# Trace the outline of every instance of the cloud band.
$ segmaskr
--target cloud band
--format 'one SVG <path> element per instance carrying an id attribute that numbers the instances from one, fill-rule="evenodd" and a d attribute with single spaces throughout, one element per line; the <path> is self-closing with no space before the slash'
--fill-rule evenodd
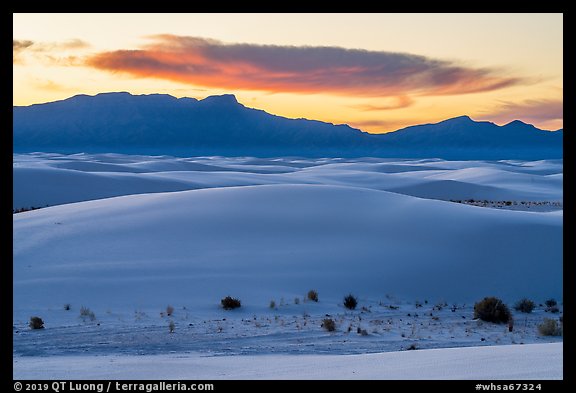
<path id="1" fill-rule="evenodd" d="M 408 94 L 435 95 L 465 94 L 499 89 L 519 83 L 520 79 L 500 75 L 495 69 L 466 67 L 450 62 L 412 54 L 331 47 L 261 45 L 249 44 L 230 44 L 210 39 L 169 35 L 152 36 L 153 43 L 136 50 L 118 50 L 97 53 L 87 58 L 84 65 L 107 71 L 127 73 L 137 77 L 152 77 L 207 87 L 216 88 L 266 91 L 267 92 L 349 94 L 372 97 L 404 96 Z"/>

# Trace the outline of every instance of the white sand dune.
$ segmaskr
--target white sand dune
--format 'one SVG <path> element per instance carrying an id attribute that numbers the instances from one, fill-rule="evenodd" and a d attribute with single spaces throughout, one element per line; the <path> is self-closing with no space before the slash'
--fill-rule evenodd
<path id="1" fill-rule="evenodd" d="M 540 380 L 563 379 L 563 343 L 437 349 L 357 355 L 277 355 L 204 357 L 192 354 L 176 355 L 132 356 L 113 355 L 103 356 L 54 356 L 47 362 L 45 358 L 19 357 L 13 360 L 15 379 L 97 379 L 166 380 L 268 379 L 399 380 L 440 380 L 463 379 L 492 381 L 497 380 Z"/>
<path id="2" fill-rule="evenodd" d="M 472 321 L 472 304 L 485 296 L 498 296 L 510 305 L 524 296 L 540 301 L 553 297 L 562 300 L 563 212 L 560 205 L 543 212 L 482 208 L 447 201 L 451 199 L 473 199 L 562 202 L 562 161 L 504 162 L 421 160 L 273 158 L 269 159 L 206 157 L 184 159 L 161 156 L 35 154 L 14 156 L 14 207 L 56 205 L 13 215 L 14 349 L 15 378 L 101 378 L 108 374 L 120 378 L 500 378 L 562 378 L 562 345 L 456 349 L 437 352 L 424 350 L 345 357 L 341 354 L 396 351 L 416 342 L 419 348 L 556 342 L 562 339 L 538 337 L 536 325 L 550 315 L 541 308 L 517 321 L 519 327 L 512 334 L 503 326 Z M 177 305 L 177 334 L 168 334 L 166 316 L 158 314 L 169 304 Z M 217 307 L 226 294 L 242 298 L 242 308 L 231 313 Z M 342 297 L 353 292 L 362 305 L 354 312 L 342 308 Z M 30 331 L 26 325 L 33 314 L 45 317 L 46 330 Z M 321 294 L 321 303 L 295 303 L 312 287 Z M 338 332 L 331 335 L 320 327 L 327 315 L 337 320 Z M 95 322 L 78 317 L 79 306 L 87 306 L 97 314 Z M 38 368 L 38 353 L 50 356 L 49 366 Z M 208 358 L 205 354 L 232 354 L 243 356 Z M 421 308 L 414 305 L 416 299 L 432 299 Z M 356 333 L 356 328 L 369 329 L 367 337 Z M 101 356 L 80 358 L 84 350 Z M 63 305 L 71 303 L 74 311 L 64 311 Z M 279 306 L 267 307 L 274 298 Z M 182 355 L 186 351 L 203 355 Z"/>
<path id="3" fill-rule="evenodd" d="M 179 158 L 164 156 L 125 156 L 114 154 L 89 154 L 64 155 L 37 153 L 33 154 L 19 154 L 14 156 L 14 191 L 13 208 L 54 205 L 125 195 L 158 192 L 180 191 L 190 189 L 272 184 L 316 184 L 346 186 L 390 191 L 425 198 L 444 199 L 472 199 L 562 202 L 562 162 L 558 160 L 531 162 L 505 161 L 499 162 L 485 161 L 399 160 L 369 158 L 363 159 L 308 159 L 284 158 L 268 159 L 209 157 Z"/>
<path id="4" fill-rule="evenodd" d="M 160 302 L 175 298 L 197 301 L 216 300 L 225 291 L 233 291 L 245 299 L 283 290 L 299 294 L 312 287 L 330 296 L 339 296 L 342 291 L 355 291 L 361 296 L 380 296 L 385 293 L 423 297 L 441 296 L 456 301 L 471 301 L 487 293 L 512 298 L 519 294 L 536 297 L 560 296 L 562 288 L 562 214 L 503 211 L 411 197 L 387 192 L 347 187 L 312 185 L 266 185 L 262 186 L 216 188 L 178 192 L 136 195 L 52 207 L 14 215 L 14 303 L 63 304 L 71 297 L 88 302 L 98 293 L 102 304 L 129 301 L 130 295 L 145 290 L 149 298 Z"/>

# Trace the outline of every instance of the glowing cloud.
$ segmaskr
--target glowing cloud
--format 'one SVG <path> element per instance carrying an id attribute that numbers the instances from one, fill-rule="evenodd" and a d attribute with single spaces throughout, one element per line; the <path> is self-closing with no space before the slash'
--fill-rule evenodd
<path id="1" fill-rule="evenodd" d="M 356 105 L 350 107 L 362 111 L 383 111 L 399 109 L 408 107 L 412 105 L 414 101 L 410 97 L 403 95 L 404 96 L 392 97 L 394 101 L 387 103 L 378 105 L 366 104 Z"/>
<path id="2" fill-rule="evenodd" d="M 536 124 L 547 124 L 553 127 L 557 124 L 560 124 L 563 119 L 563 100 L 557 100 L 541 99 L 543 100 L 526 100 L 520 103 L 506 102 L 502 102 L 500 106 L 494 110 L 485 112 L 485 117 L 490 120 L 503 123 L 519 119 L 528 122 Z"/>
<path id="3" fill-rule="evenodd" d="M 33 45 L 33 41 L 27 40 L 13 40 L 13 63 L 21 63 L 22 61 L 19 55 L 22 52 Z"/>
<path id="4" fill-rule="evenodd" d="M 408 94 L 429 95 L 444 95 L 474 93 L 499 89 L 520 83 L 521 79 L 502 76 L 495 69 L 463 67 L 452 62 L 404 53 L 350 49 L 335 47 L 287 46 L 244 44 L 230 44 L 210 39 L 169 35 L 152 36 L 155 42 L 136 50 L 120 50 L 97 53 L 87 58 L 84 65 L 107 71 L 127 73 L 139 77 L 150 77 L 171 80 L 205 87 L 263 91 L 270 92 L 351 94 L 375 97 L 402 97 Z M 400 98 L 390 107 L 400 107 L 410 105 L 410 98 Z"/>
<path id="5" fill-rule="evenodd" d="M 18 64 L 23 64 L 23 60 L 22 55 L 26 52 L 28 52 L 35 56 L 40 61 L 62 65 L 76 65 L 78 58 L 75 56 L 61 56 L 55 55 L 60 52 L 75 51 L 85 49 L 90 47 L 90 44 L 80 39 L 73 39 L 62 42 L 37 42 L 29 40 L 19 40 L 13 39 L 13 63 Z"/>
<path id="6" fill-rule="evenodd" d="M 13 40 L 13 50 L 14 52 L 18 52 L 27 48 L 33 45 L 34 44 L 33 41 L 27 40 Z"/>

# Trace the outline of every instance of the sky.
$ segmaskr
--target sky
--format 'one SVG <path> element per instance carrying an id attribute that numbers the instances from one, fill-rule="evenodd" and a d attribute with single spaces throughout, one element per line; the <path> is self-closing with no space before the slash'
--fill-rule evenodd
<path id="1" fill-rule="evenodd" d="M 547 130 L 563 129 L 563 14 L 557 14 L 247 14 L 67 14 L 13 14 L 13 105 L 27 105 L 64 99 L 74 95 L 118 91 L 140 94 L 160 93 L 201 99 L 211 95 L 232 93 L 244 105 L 291 118 L 307 118 L 348 125 L 373 133 L 390 132 L 413 124 L 432 123 L 462 115 L 503 125 L 517 119 Z"/>

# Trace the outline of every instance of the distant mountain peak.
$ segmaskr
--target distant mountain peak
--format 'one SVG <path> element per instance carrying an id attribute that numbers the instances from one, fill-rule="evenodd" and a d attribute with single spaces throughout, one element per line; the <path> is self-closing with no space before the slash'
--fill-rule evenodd
<path id="1" fill-rule="evenodd" d="M 514 126 L 526 126 L 535 127 L 531 124 L 529 124 L 519 120 L 514 120 L 504 125 L 503 127 Z"/>
<path id="2" fill-rule="evenodd" d="M 534 125 L 523 122 L 519 120 L 514 120 L 501 127 L 504 130 L 512 131 L 513 130 L 518 132 L 537 131 L 543 131 L 545 130 L 540 130 L 534 126 Z"/>
<path id="3" fill-rule="evenodd" d="M 97 97 L 116 96 L 134 96 L 130 93 L 125 91 L 120 91 L 118 92 L 106 92 L 98 93 L 93 97 Z M 81 94 L 79 95 L 76 96 L 86 96 L 88 95 Z"/>
<path id="4" fill-rule="evenodd" d="M 106 102 L 110 104 L 119 105 L 135 100 L 141 100 L 139 99 L 158 101 L 174 101 L 178 99 L 168 94 L 162 94 L 158 93 L 150 94 L 132 94 L 128 92 L 122 91 L 120 92 L 107 92 L 99 93 L 95 95 L 79 94 L 71 97 L 60 102 L 68 101 L 77 102 Z M 45 105 L 44 103 L 39 105 Z"/>
<path id="5" fill-rule="evenodd" d="M 475 121 L 471 119 L 468 115 L 463 115 L 461 116 L 460 116 L 448 119 L 441 122 L 439 123 L 475 123 Z"/>
<path id="6" fill-rule="evenodd" d="M 200 101 L 203 103 L 215 103 L 227 105 L 238 105 L 239 103 L 236 98 L 234 94 L 224 94 L 222 95 L 217 95 L 209 96 Z"/>

